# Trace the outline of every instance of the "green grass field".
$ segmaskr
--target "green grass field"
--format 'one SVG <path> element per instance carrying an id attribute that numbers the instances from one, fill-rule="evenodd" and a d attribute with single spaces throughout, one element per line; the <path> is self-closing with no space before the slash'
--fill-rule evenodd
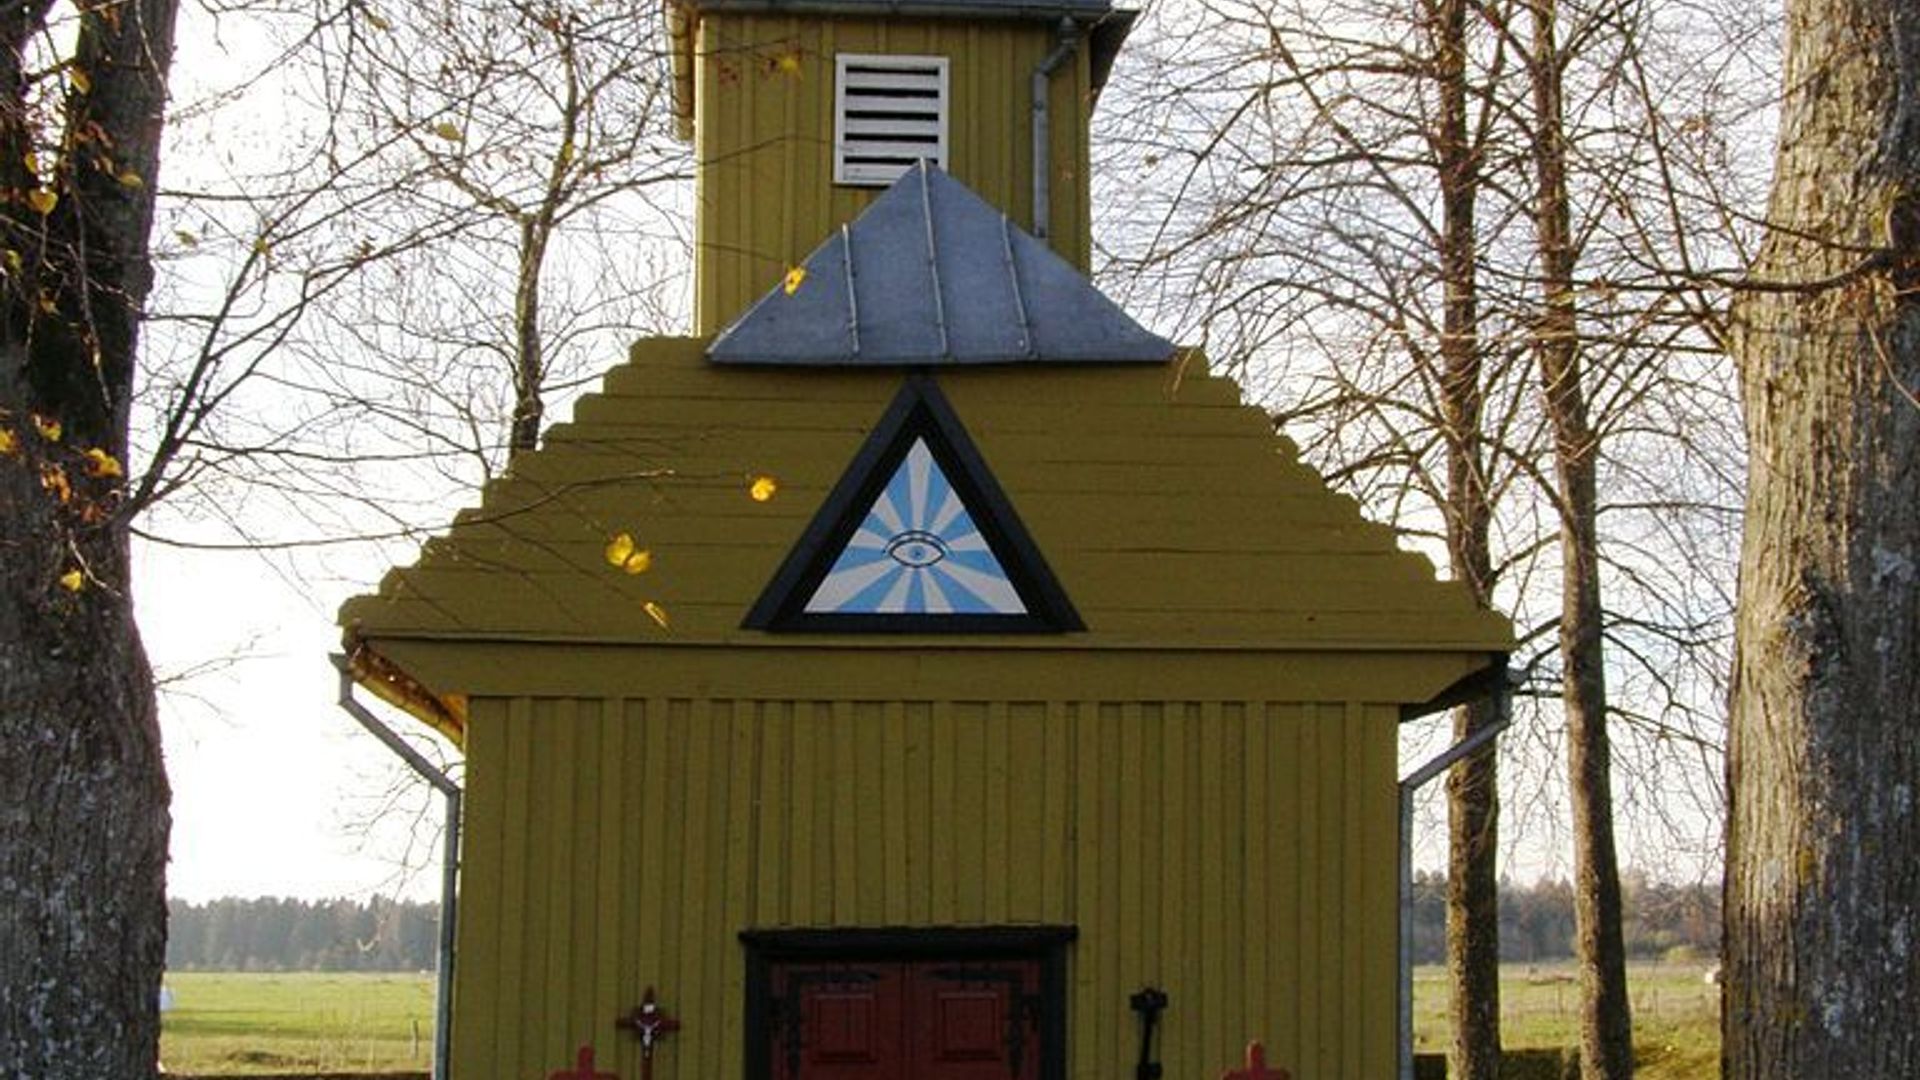
<path id="1" fill-rule="evenodd" d="M 234 1075 L 256 1073 L 387 1072 L 431 1067 L 435 985 L 431 975 L 298 973 L 170 973 L 165 980 L 173 995 L 173 1007 L 164 1015 L 161 1060 L 170 1073 L 194 1075 Z"/>
<path id="2" fill-rule="evenodd" d="M 163 1024 L 162 1058 L 171 1073 L 198 1075 L 239 1075 L 252 1073 L 379 1072 L 429 1068 L 432 1048 L 433 979 L 424 975 L 176 973 L 166 979 L 175 1001 Z M 1718 1076 L 1717 989 L 1703 983 L 1701 964 L 1635 965 L 1630 972 L 1641 1080 L 1707 1080 Z M 1559 1048 L 1574 1045 L 1578 994 L 1570 965 L 1539 967 L 1511 966 L 1502 973 L 1503 1039 L 1508 1049 Z M 1415 972 L 1416 1049 L 1423 1054 L 1443 1052 L 1447 1041 L 1444 971 L 1424 966 Z"/>
<path id="3" fill-rule="evenodd" d="M 1636 1075 L 1643 1080 L 1708 1080 L 1719 1076 L 1718 988 L 1704 983 L 1705 963 L 1631 964 L 1629 978 L 1638 1064 Z M 1560 1049 L 1577 1045 L 1579 991 L 1571 963 L 1539 966 L 1509 965 L 1503 967 L 1501 993 L 1503 1046 L 1508 1049 Z M 1418 1053 L 1444 1053 L 1449 1039 L 1446 1016 L 1447 995 L 1444 969 L 1436 966 L 1415 969 L 1415 1048 Z"/>

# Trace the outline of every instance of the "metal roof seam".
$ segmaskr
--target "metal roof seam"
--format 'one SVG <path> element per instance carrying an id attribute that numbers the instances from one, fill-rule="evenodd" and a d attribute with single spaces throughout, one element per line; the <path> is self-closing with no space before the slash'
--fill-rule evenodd
<path id="1" fill-rule="evenodd" d="M 954 355 L 946 318 L 945 301 L 939 267 L 939 248 L 932 203 L 931 184 L 926 180 L 927 164 L 924 157 L 917 166 L 921 174 L 920 196 L 925 225 L 928 263 L 932 290 L 933 318 L 939 337 L 939 358 L 950 359 Z"/>
<path id="2" fill-rule="evenodd" d="M 849 321 L 848 328 L 852 357 L 858 358 L 861 354 L 861 345 L 858 298 L 855 286 L 855 273 L 850 226 L 844 222 L 839 229 L 844 259 Z"/>
<path id="3" fill-rule="evenodd" d="M 1020 326 L 1022 356 L 1027 359 L 1037 359 L 1034 328 L 1020 285 L 1013 247 L 1012 222 L 1003 212 L 1000 216 L 1002 229 L 1001 236 L 1007 277 Z"/>

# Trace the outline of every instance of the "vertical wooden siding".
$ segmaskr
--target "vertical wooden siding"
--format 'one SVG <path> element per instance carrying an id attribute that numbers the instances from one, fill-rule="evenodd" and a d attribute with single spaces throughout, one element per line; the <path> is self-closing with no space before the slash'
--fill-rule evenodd
<path id="1" fill-rule="evenodd" d="M 710 15 L 703 17 L 696 55 L 696 333 L 707 336 L 724 328 L 883 190 L 832 184 L 834 61 L 836 53 L 939 55 L 950 57 L 950 172 L 1025 228 L 1032 229 L 1029 74 L 1053 46 L 1051 25 L 1043 21 L 897 20 Z M 1088 181 L 1089 69 L 1084 49 L 1054 80 L 1052 91 L 1053 247 L 1085 272 L 1090 244 Z"/>
<path id="2" fill-rule="evenodd" d="M 877 702 L 491 699 L 474 703 L 457 998 L 455 1075 L 462 1079 L 544 1077 L 591 1041 L 605 1067 L 639 1076 L 635 1043 L 612 1024 L 651 984 L 686 1025 L 656 1058 L 658 1080 L 722 1080 L 742 1072 L 744 969 L 737 933 L 744 928 L 1073 924 L 1081 931 L 1071 956 L 1069 1073 L 1085 1080 L 1128 1076 L 1138 1043 L 1127 995 L 1149 983 L 1170 992 L 1163 1057 L 1169 1080 L 1206 1080 L 1237 1060 L 1246 1039 L 1266 1039 L 1272 1060 L 1313 1078 L 1388 1076 L 1394 1056 L 1395 709 L 1342 704 Z"/>

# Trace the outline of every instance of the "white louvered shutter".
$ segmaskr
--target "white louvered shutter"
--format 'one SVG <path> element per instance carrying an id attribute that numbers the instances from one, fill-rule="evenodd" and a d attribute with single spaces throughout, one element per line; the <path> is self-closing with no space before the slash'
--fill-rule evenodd
<path id="1" fill-rule="evenodd" d="M 844 185 L 887 186 L 922 158 L 946 168 L 948 137 L 948 62 L 946 57 L 841 54 L 836 59 L 835 182 Z"/>

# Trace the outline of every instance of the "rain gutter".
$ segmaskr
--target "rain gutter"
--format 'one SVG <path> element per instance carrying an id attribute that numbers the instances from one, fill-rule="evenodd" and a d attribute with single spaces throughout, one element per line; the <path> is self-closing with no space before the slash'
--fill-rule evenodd
<path id="1" fill-rule="evenodd" d="M 355 681 L 348 658 L 337 653 L 330 658 L 340 674 L 338 705 L 445 798 L 445 817 L 437 958 L 436 1001 L 432 1080 L 448 1080 L 450 1053 L 452 989 L 455 956 L 454 943 L 457 908 L 458 854 L 462 809 L 462 788 L 354 698 Z"/>
<path id="2" fill-rule="evenodd" d="M 1080 35 L 1079 25 L 1071 17 L 1063 17 L 1058 25 L 1056 46 L 1034 69 L 1030 78 L 1033 175 L 1032 180 L 1032 235 L 1043 241 L 1049 240 L 1051 209 L 1050 175 L 1052 171 L 1050 149 L 1050 86 L 1052 77 L 1077 51 Z"/>
<path id="3" fill-rule="evenodd" d="M 1414 798 L 1418 790 L 1462 760 L 1490 746 L 1495 738 L 1509 727 L 1512 721 L 1512 682 L 1504 660 L 1488 670 L 1489 679 L 1474 679 L 1485 691 L 1475 696 L 1495 701 L 1496 715 L 1494 721 L 1455 743 L 1399 781 L 1399 900 L 1400 906 L 1398 996 L 1398 1080 L 1414 1080 L 1412 988 L 1414 915 L 1412 850 Z M 1463 703 L 1459 694 L 1442 695 L 1448 705 Z"/>

